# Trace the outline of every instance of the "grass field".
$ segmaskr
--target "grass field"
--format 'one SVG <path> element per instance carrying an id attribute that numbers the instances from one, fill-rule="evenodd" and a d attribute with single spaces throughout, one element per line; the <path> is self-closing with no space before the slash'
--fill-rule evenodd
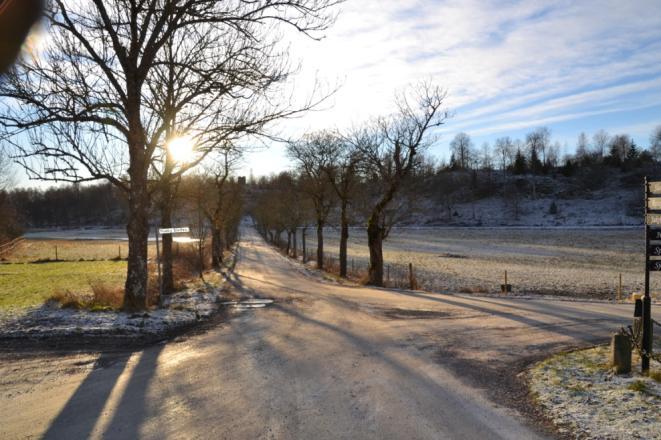
<path id="1" fill-rule="evenodd" d="M 622 277 L 624 296 L 643 289 L 644 271 L 644 243 L 641 229 L 525 229 L 503 228 L 422 228 L 418 229 L 395 229 L 384 245 L 384 259 L 391 268 L 391 277 L 405 277 L 408 263 L 413 263 L 421 288 L 434 291 L 473 292 L 498 292 L 507 269 L 509 283 L 513 284 L 514 291 L 521 293 L 538 293 L 605 298 L 615 298 L 620 273 Z M 368 253 L 365 230 L 352 228 L 349 247 L 349 270 L 352 258 L 357 271 L 366 269 L 368 260 Z M 328 229 L 325 237 L 326 253 L 337 259 L 338 234 L 336 230 Z M 661 276 L 652 276 L 652 291 L 661 291 Z M 310 233 L 307 246 L 312 250 L 317 242 Z"/>
<path id="2" fill-rule="evenodd" d="M 67 290 L 77 294 L 92 294 L 90 282 L 100 282 L 111 287 L 124 285 L 126 273 L 126 262 L 116 257 L 126 258 L 129 246 L 125 240 L 95 240 L 27 239 L 0 260 L 0 310 L 22 308 L 40 305 L 55 292 Z M 149 258 L 156 258 L 156 249 L 154 243 L 149 243 Z M 179 244 L 175 243 L 174 249 L 177 256 Z M 183 250 L 187 245 L 181 244 Z"/>
<path id="3" fill-rule="evenodd" d="M 111 286 L 123 285 L 126 274 L 126 261 L 110 261 L 120 256 L 124 259 L 128 253 L 127 241 L 117 240 L 71 240 L 27 239 L 8 255 L 4 255 L 0 267 L 0 309 L 21 308 L 41 305 L 49 296 L 58 291 L 69 291 L 82 294 L 91 294 L 90 282 L 100 281 Z M 155 255 L 155 246 L 149 245 L 150 256 Z M 56 260 L 56 248 L 58 261 L 51 261 L 40 263 L 34 261 Z"/>
<path id="4" fill-rule="evenodd" d="M 17 308 L 36 306 L 43 303 L 51 294 L 59 290 L 68 290 L 78 293 L 87 293 L 91 294 L 90 281 L 102 281 L 110 285 L 122 285 L 126 275 L 126 261 L 85 261 L 83 262 L 53 262 L 38 264 L 23 263 L 11 264 L 0 264 L 0 309 Z"/>

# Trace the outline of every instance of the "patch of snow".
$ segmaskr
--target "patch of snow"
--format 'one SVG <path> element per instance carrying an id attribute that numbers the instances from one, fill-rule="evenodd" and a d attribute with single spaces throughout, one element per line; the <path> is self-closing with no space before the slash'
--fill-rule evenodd
<path id="1" fill-rule="evenodd" d="M 164 300 L 161 308 L 150 310 L 144 313 L 131 313 L 107 311 L 95 312 L 84 310 L 63 309 L 51 302 L 38 307 L 20 310 L 5 311 L 0 314 L 0 337 L 7 339 L 12 338 L 37 338 L 71 336 L 75 335 L 80 336 L 120 335 L 127 336 L 156 336 L 210 317 L 218 308 L 221 297 L 219 288 L 209 287 L 205 290 L 189 289 L 169 295 Z"/>

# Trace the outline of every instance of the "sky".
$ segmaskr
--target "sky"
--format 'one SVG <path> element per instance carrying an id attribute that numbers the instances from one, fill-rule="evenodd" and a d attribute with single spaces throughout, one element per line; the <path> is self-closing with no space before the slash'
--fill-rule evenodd
<path id="1" fill-rule="evenodd" d="M 315 81 L 329 90 L 339 85 L 339 90 L 318 110 L 298 119 L 283 121 L 274 129 L 283 135 L 295 137 L 314 130 L 353 127 L 372 117 L 392 113 L 394 93 L 420 80 L 430 80 L 447 90 L 447 106 L 453 115 L 438 131 L 439 139 L 428 152 L 439 158 L 449 158 L 449 143 L 458 132 L 467 132 L 477 147 L 503 136 L 520 138 L 536 127 L 547 126 L 566 154 L 573 152 L 578 134 L 584 130 L 589 136 L 602 128 L 613 134 L 628 133 L 639 146 L 647 147 L 652 129 L 661 123 L 661 0 L 603 1 L 375 0 L 349 0 L 339 8 L 336 23 L 317 41 L 294 35 L 285 35 L 291 58 L 300 61 L 301 68 L 288 86 L 305 93 Z M 240 173 L 266 176 L 290 167 L 282 144 L 248 154 Z"/>

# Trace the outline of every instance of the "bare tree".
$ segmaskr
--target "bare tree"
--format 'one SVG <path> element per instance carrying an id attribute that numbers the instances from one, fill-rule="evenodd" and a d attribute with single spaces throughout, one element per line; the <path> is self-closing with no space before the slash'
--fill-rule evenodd
<path id="1" fill-rule="evenodd" d="M 593 135 L 593 151 L 597 159 L 601 160 L 605 155 L 610 142 L 610 136 L 605 130 L 601 129 Z"/>
<path id="2" fill-rule="evenodd" d="M 468 134 L 461 132 L 459 132 L 450 143 L 450 148 L 454 156 L 455 164 L 461 169 L 471 169 L 474 157 L 473 144 Z"/>
<path id="3" fill-rule="evenodd" d="M 576 152 L 576 159 L 582 162 L 586 160 L 589 156 L 588 152 L 589 150 L 589 145 L 588 138 L 585 132 L 581 132 L 578 137 L 577 141 Z"/>
<path id="4" fill-rule="evenodd" d="M 337 141 L 335 137 L 326 131 L 305 135 L 302 140 L 289 142 L 287 146 L 288 155 L 296 162 L 300 173 L 302 191 L 309 197 L 314 209 L 317 234 L 317 268 L 323 269 L 324 249 L 323 230 L 334 202 L 334 195 L 332 186 L 327 176 L 327 171 L 331 163 L 327 144 Z"/>
<path id="5" fill-rule="evenodd" d="M 551 135 L 550 130 L 546 127 L 539 127 L 526 135 L 526 142 L 533 171 L 538 171 L 533 163 L 535 161 L 534 157 L 538 159 L 542 167 L 546 165 L 546 157 L 547 151 L 550 145 Z"/>
<path id="6" fill-rule="evenodd" d="M 614 165 L 619 165 L 625 162 L 630 149 L 633 144 L 633 141 L 629 135 L 625 134 L 620 134 L 612 137 L 609 145 L 610 151 L 609 155 L 610 159 Z"/>
<path id="7" fill-rule="evenodd" d="M 649 150 L 652 156 L 657 162 L 661 161 L 661 125 L 657 125 L 650 135 L 650 146 Z"/>
<path id="8" fill-rule="evenodd" d="M 182 3 L 175 0 L 121 0 L 80 2 L 53 0 L 46 14 L 51 26 L 50 38 L 43 57 L 26 60 L 0 86 L 0 96 L 8 98 L 0 109 L 0 136 L 12 143 L 30 177 L 44 180 L 77 182 L 105 179 L 126 191 L 129 202 L 128 236 L 129 247 L 125 308 L 140 309 L 146 307 L 148 214 L 151 200 L 149 176 L 156 150 L 163 146 L 170 121 L 148 104 L 158 100 L 157 91 L 149 86 L 157 83 L 166 44 L 177 36 L 203 34 L 210 43 L 217 40 L 227 42 L 230 34 L 242 41 L 247 38 L 253 42 L 254 56 L 271 62 L 282 54 L 267 50 L 275 44 L 270 23 L 286 23 L 307 34 L 324 29 L 333 21 L 327 9 L 338 2 L 333 0 L 286 0 L 275 2 L 268 0 L 221 2 L 206 0 L 189 0 Z M 222 90 L 216 77 L 206 78 L 203 69 L 198 76 L 191 76 L 197 87 Z M 200 108 L 216 102 L 203 98 L 195 102 L 196 109 L 188 113 L 197 127 L 203 127 L 206 121 L 199 120 Z M 228 91 L 229 96 L 241 99 L 244 90 Z M 254 71 L 250 69 L 235 73 L 250 76 Z M 214 64 L 212 51 L 206 61 Z M 182 75 L 190 76 L 190 69 L 181 71 Z"/>
<path id="9" fill-rule="evenodd" d="M 335 139 L 330 139 L 326 146 L 328 149 L 329 162 L 325 171 L 339 201 L 340 207 L 340 236 L 339 251 L 340 277 L 347 277 L 347 250 L 349 235 L 349 205 L 356 196 L 355 192 L 360 181 L 358 170 L 360 159 L 360 155 L 358 151 L 352 147 L 351 143 L 335 135 Z"/>
<path id="10" fill-rule="evenodd" d="M 493 157 L 490 146 L 488 142 L 484 142 L 480 150 L 479 159 L 479 167 L 483 170 L 488 172 L 489 182 L 491 179 L 491 173 L 494 168 L 494 162 Z"/>
<path id="11" fill-rule="evenodd" d="M 432 143 L 433 138 L 430 134 L 430 130 L 443 124 L 447 117 L 447 112 L 442 109 L 447 94 L 438 87 L 430 84 L 422 84 L 397 99 L 397 113 L 390 117 L 378 119 L 374 126 L 357 132 L 351 137 L 353 145 L 361 154 L 367 178 L 378 184 L 378 195 L 374 201 L 368 221 L 367 230 L 370 259 L 368 284 L 383 286 L 383 255 L 382 246 L 390 231 L 392 224 L 387 217 L 388 207 L 418 162 L 417 155 Z"/>
<path id="12" fill-rule="evenodd" d="M 205 173 L 208 178 L 208 190 L 205 194 L 205 202 L 202 208 L 208 221 L 211 232 L 211 253 L 212 267 L 219 270 L 223 262 L 223 252 L 229 240 L 227 239 L 228 227 L 234 223 L 235 210 L 243 204 L 231 203 L 239 188 L 233 185 L 229 185 L 231 174 L 241 158 L 240 151 L 234 148 L 232 144 L 227 143 L 224 148 L 215 155 L 209 165 L 205 166 Z"/>
<path id="13" fill-rule="evenodd" d="M 21 234 L 22 230 L 18 220 L 18 214 L 10 198 L 8 191 L 12 184 L 12 180 L 11 163 L 9 157 L 5 154 L 3 149 L 0 145 L 0 244 Z"/>
<path id="14" fill-rule="evenodd" d="M 506 168 L 511 164 L 514 154 L 514 145 L 512 141 L 509 137 L 504 137 L 496 139 L 494 149 L 495 156 L 496 156 L 500 165 L 500 169 L 504 171 L 508 169 Z"/>

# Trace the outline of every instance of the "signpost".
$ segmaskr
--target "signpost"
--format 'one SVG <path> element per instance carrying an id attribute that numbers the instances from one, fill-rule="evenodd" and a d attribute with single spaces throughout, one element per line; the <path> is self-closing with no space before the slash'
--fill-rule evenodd
<path id="1" fill-rule="evenodd" d="M 156 235 L 156 243 L 157 265 L 158 276 L 159 290 L 159 296 L 163 296 L 163 286 L 161 270 L 161 262 L 159 246 L 159 235 L 181 233 L 186 233 L 190 232 L 189 227 L 182 227 L 178 228 L 158 228 Z"/>
<path id="2" fill-rule="evenodd" d="M 651 308 L 650 285 L 650 271 L 661 271 L 661 227 L 661 181 L 650 182 L 646 176 L 645 181 L 645 224 L 645 247 L 646 251 L 645 266 L 645 288 L 643 300 L 642 348 L 645 355 L 642 356 L 642 373 L 649 373 L 650 355 L 652 352 L 652 329 Z"/>

